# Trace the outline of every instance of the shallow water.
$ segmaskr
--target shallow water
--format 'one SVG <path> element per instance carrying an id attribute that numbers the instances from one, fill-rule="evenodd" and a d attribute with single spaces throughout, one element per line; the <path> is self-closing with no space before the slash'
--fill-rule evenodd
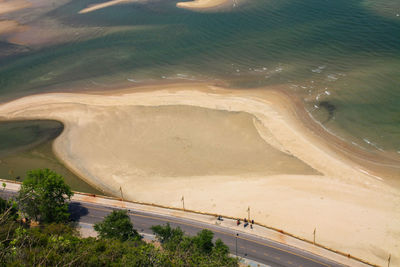
<path id="1" fill-rule="evenodd" d="M 64 177 L 66 183 L 70 185 L 73 190 L 97 194 L 101 193 L 83 181 L 62 165 L 55 157 L 52 151 L 51 145 L 51 141 L 63 131 L 63 125 L 55 121 L 15 121 L 13 122 L 0 122 L 0 178 L 11 180 L 23 181 L 26 176 L 27 171 L 42 168 L 48 168 L 55 171 Z"/>
<path id="2" fill-rule="evenodd" d="M 397 1 L 342 0 L 334 1 L 306 0 L 249 0 L 241 6 L 225 12 L 200 13 L 176 8 L 175 1 L 155 1 L 115 6 L 82 15 L 76 12 L 96 1 L 74 0 L 46 12 L 30 10 L 29 16 L 14 15 L 29 24 L 38 24 L 42 20 L 52 20 L 61 32 L 67 27 L 77 29 L 76 34 L 60 45 L 30 47 L 1 43 L 0 72 L 0 100 L 5 101 L 15 97 L 39 92 L 59 90 L 106 89 L 116 84 L 133 85 L 165 80 L 227 81 L 232 87 L 249 88 L 267 85 L 283 84 L 303 99 L 311 114 L 327 128 L 356 145 L 372 151 L 387 151 L 394 154 L 400 154 L 400 19 Z M 82 37 L 82 28 L 87 30 Z"/>

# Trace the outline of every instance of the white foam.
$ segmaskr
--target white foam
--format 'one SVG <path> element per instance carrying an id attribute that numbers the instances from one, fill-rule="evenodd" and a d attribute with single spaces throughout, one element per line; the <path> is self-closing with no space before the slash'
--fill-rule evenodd
<path id="1" fill-rule="evenodd" d="M 318 94 L 315 99 L 318 101 L 319 101 L 320 97 L 320 96 L 324 95 L 326 91 L 322 93 L 320 93 Z"/>
<path id="2" fill-rule="evenodd" d="M 367 175 L 377 179 L 381 181 L 383 181 L 383 179 L 381 177 L 370 174 L 369 172 L 360 168 L 357 168 L 359 171 L 365 174 L 367 174 Z"/>
<path id="3" fill-rule="evenodd" d="M 318 69 L 312 69 L 311 71 L 315 73 L 320 73 L 323 71 L 321 70 L 317 68 Z"/>
<path id="4" fill-rule="evenodd" d="M 254 68 L 253 70 L 256 72 L 264 72 L 268 70 L 266 67 L 262 67 L 264 68 Z"/>
<path id="5" fill-rule="evenodd" d="M 320 65 L 322 66 L 318 66 L 317 68 L 310 70 L 315 73 L 320 73 L 327 67 L 324 65 Z"/>
<path id="6" fill-rule="evenodd" d="M 363 141 L 367 143 L 367 144 L 372 146 L 379 150 L 380 151 L 384 152 L 382 151 L 385 151 L 376 144 L 370 141 L 366 138 L 363 138 Z"/>
<path id="7" fill-rule="evenodd" d="M 327 77 L 328 81 L 334 81 L 338 80 L 338 77 L 333 74 L 329 74 Z"/>

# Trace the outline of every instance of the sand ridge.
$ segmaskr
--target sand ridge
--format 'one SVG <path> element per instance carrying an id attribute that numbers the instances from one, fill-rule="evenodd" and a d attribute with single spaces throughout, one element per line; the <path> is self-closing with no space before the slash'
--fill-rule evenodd
<path id="1" fill-rule="evenodd" d="M 115 5 L 122 4 L 146 1 L 144 0 L 113 0 L 102 3 L 90 5 L 90 6 L 79 11 L 78 14 L 83 14 L 91 12 L 108 7 Z"/>
<path id="2" fill-rule="evenodd" d="M 200 11 L 214 10 L 222 7 L 231 6 L 235 7 L 237 5 L 236 0 L 192 0 L 194 1 L 182 2 L 178 2 L 176 5 L 177 7 L 191 10 Z"/>
<path id="3" fill-rule="evenodd" d="M 48 94 L 26 97 L 0 106 L 0 118 L 4 120 L 17 119 L 54 119 L 64 122 L 65 129 L 61 136 L 54 141 L 54 149 L 59 158 L 72 170 L 90 183 L 105 191 L 118 195 L 121 186 L 125 198 L 133 200 L 181 208 L 181 196 L 185 195 L 185 206 L 190 209 L 241 217 L 245 217 L 247 206 L 251 207 L 253 219 L 262 223 L 276 227 L 311 240 L 313 229 L 317 228 L 317 240 L 324 245 L 356 256 L 381 265 L 385 263 L 389 253 L 392 254 L 392 263 L 399 262 L 400 218 L 400 194 L 398 189 L 362 172 L 359 165 L 342 156 L 323 143 L 327 143 L 304 125 L 287 97 L 278 92 L 267 90 L 261 94 L 238 90 L 232 91 L 201 84 L 184 84 L 180 85 L 157 86 L 153 88 L 126 90 L 115 94 L 99 95 L 77 94 Z M 246 157 L 264 157 L 272 154 L 252 153 L 265 142 L 263 149 L 277 154 L 267 164 L 283 163 L 278 172 L 270 172 L 262 166 L 256 173 L 245 168 L 238 170 L 229 165 L 230 156 L 235 154 L 235 143 L 246 138 L 250 139 L 243 143 L 235 159 L 237 165 L 244 160 L 238 156 L 247 152 Z M 195 151 L 188 151 L 188 158 L 195 157 L 197 150 L 201 158 L 178 163 L 169 170 L 160 169 L 168 156 L 174 157 L 190 148 L 190 144 Z M 207 174 L 190 169 L 198 162 L 213 170 Z M 302 167 L 293 173 L 288 172 L 285 164 L 294 161 Z M 199 151 L 210 145 L 222 150 L 222 154 Z M 236 137 L 224 138 L 240 123 L 247 126 L 237 128 Z M 179 173 L 170 172 L 180 164 L 188 168 Z M 150 127 L 152 123 L 160 123 L 160 128 Z M 155 166 L 149 159 L 159 160 Z M 191 128 L 182 126 L 191 121 Z M 222 131 L 217 133 L 213 140 L 213 131 Z M 244 151 L 250 143 L 250 151 Z M 305 169 L 317 171 L 305 173 Z M 175 159 L 185 160 L 183 156 Z M 230 172 L 223 172 L 231 167 Z M 202 129 L 209 137 L 203 135 Z M 136 139 L 131 137 L 137 133 Z M 263 139 L 255 142 L 255 138 Z"/>

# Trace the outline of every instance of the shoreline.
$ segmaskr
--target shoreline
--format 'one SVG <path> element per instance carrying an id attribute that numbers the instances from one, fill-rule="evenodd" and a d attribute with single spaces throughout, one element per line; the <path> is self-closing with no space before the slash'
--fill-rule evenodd
<path id="1" fill-rule="evenodd" d="M 192 210 L 207 211 L 237 217 L 245 216 L 247 205 L 251 206 L 256 221 L 274 226 L 308 239 L 317 226 L 321 243 L 333 248 L 341 247 L 344 251 L 378 264 L 384 264 L 388 252 L 392 254 L 392 260 L 399 259 L 396 234 L 400 229 L 400 218 L 399 214 L 400 194 L 398 189 L 361 171 L 358 164 L 333 149 L 338 145 L 330 143 L 329 135 L 305 124 L 306 111 L 299 108 L 288 96 L 276 91 L 246 90 L 230 90 L 202 84 L 172 84 L 165 86 L 135 88 L 101 94 L 55 93 L 29 96 L 0 105 L 0 120 L 25 119 L 51 119 L 62 121 L 66 130 L 53 142 L 53 151 L 70 170 L 101 188 L 117 196 L 121 185 L 125 197 L 130 200 L 179 207 L 181 196 L 185 194 L 185 205 Z M 130 138 L 118 122 L 108 123 L 116 118 L 132 118 L 132 106 L 152 107 L 150 115 L 157 117 L 168 112 L 157 113 L 162 107 L 175 106 L 187 106 L 190 112 L 192 107 L 218 111 L 207 113 L 213 120 L 219 116 L 223 119 L 234 114 L 251 114 L 258 123 L 257 131 L 263 140 L 276 149 L 288 152 L 295 159 L 305 163 L 321 174 L 288 174 L 283 164 L 282 173 L 269 174 L 262 169 L 259 173 L 225 173 L 209 174 L 171 175 L 167 172 L 149 173 L 145 168 L 132 170 L 132 166 L 124 159 L 135 155 L 131 146 L 126 153 L 121 150 L 113 151 L 114 145 L 127 146 L 126 142 L 99 145 L 98 140 L 108 140 L 118 134 L 119 138 Z M 385 251 L 374 255 L 371 250 L 375 245 Z M 192 143 L 212 145 L 193 139 Z M 152 143 L 155 139 L 147 140 L 143 136 L 142 141 Z M 172 111 L 171 115 L 185 113 Z M 87 154 L 92 147 L 95 153 Z M 220 159 L 210 156 L 213 162 Z M 103 127 L 99 127 L 98 121 L 102 121 Z M 188 136 L 193 136 L 196 132 L 189 132 Z M 97 146 L 106 146 L 105 151 Z M 158 154 L 149 154 L 151 159 Z M 115 128 L 117 132 L 106 130 Z M 247 130 L 246 135 L 253 136 Z M 192 121 L 184 119 L 184 123 Z"/>

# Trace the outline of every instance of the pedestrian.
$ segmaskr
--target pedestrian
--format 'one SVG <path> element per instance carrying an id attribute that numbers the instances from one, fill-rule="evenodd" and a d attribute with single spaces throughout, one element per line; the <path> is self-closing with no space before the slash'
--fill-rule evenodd
<path id="1" fill-rule="evenodd" d="M 251 223 L 254 224 L 254 219 L 252 219 Z"/>

